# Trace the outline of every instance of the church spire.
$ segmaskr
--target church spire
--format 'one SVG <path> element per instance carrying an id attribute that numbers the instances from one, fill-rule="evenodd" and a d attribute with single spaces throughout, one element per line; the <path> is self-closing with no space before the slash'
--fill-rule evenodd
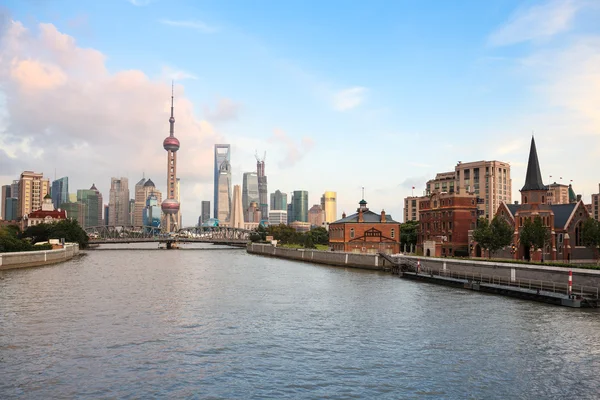
<path id="1" fill-rule="evenodd" d="M 535 142 L 533 135 L 532 137 L 528 163 L 526 175 L 525 183 L 521 191 L 538 190 L 547 190 L 546 186 L 543 184 L 539 164 Z"/>

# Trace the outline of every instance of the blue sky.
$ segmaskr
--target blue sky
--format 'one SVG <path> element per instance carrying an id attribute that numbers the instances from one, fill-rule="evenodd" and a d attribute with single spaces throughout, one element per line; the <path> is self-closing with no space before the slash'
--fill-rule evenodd
<path id="1" fill-rule="evenodd" d="M 183 143 L 179 155 L 184 223 L 196 222 L 202 199 L 212 200 L 212 145 L 231 142 L 234 183 L 241 184 L 243 172 L 255 170 L 254 152 L 265 152 L 269 191 L 309 190 L 310 204 L 316 204 L 324 190 L 338 191 L 338 214 L 355 210 L 363 185 L 370 207 L 402 221 L 402 199 L 416 186 L 415 195 L 423 190 L 425 181 L 437 173 L 453 169 L 457 161 L 498 160 L 511 162 L 514 201 L 523 182 L 530 136 L 534 130 L 544 179 L 572 181 L 587 202 L 591 193 L 598 193 L 600 142 L 600 6 L 596 1 L 369 1 L 137 1 L 116 0 L 97 2 L 29 0 L 7 2 L 0 51 L 2 110 L 0 125 L 0 178 L 6 183 L 24 169 L 70 177 L 70 191 L 95 185 L 107 196 L 111 176 L 128 176 L 132 185 L 145 173 L 160 187 L 166 186 L 166 155 L 160 144 L 168 132 L 168 105 L 171 77 L 176 79 L 176 134 Z"/>

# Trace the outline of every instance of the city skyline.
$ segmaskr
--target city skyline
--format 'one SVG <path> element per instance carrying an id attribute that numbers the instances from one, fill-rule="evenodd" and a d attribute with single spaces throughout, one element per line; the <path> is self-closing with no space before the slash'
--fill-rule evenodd
<path id="1" fill-rule="evenodd" d="M 336 3 L 307 5 L 266 2 L 260 6 L 155 1 L 139 7 L 125 1 L 112 3 L 108 9 L 97 4 L 66 1 L 47 6 L 42 2 L 7 1 L 3 14 L 0 48 L 0 181 L 7 186 L 25 170 L 43 173 L 45 178 L 68 177 L 71 193 L 94 184 L 107 199 L 112 175 L 136 182 L 145 174 L 154 178 L 158 190 L 167 194 L 164 178 L 164 152 L 159 142 L 166 136 L 171 78 L 175 80 L 178 134 L 183 146 L 177 174 L 181 179 L 183 226 L 194 225 L 201 212 L 201 199 L 214 199 L 213 153 L 215 143 L 231 143 L 232 185 L 242 184 L 242 172 L 256 170 L 256 150 L 267 151 L 269 191 L 307 189 L 311 206 L 327 190 L 337 190 L 337 214 L 353 210 L 364 185 L 366 199 L 400 221 L 405 197 L 424 193 L 425 183 L 439 172 L 451 170 L 458 161 L 501 160 L 511 164 L 513 198 L 522 185 L 530 136 L 535 132 L 544 183 L 570 183 L 587 204 L 597 189 L 600 178 L 589 164 L 600 156 L 600 71 L 598 67 L 600 30 L 594 23 L 600 14 L 600 5 L 584 1 L 533 1 L 526 4 L 513 0 L 484 2 L 466 1 L 461 8 L 438 2 L 407 5 L 389 1 L 347 6 L 343 18 L 338 18 Z"/>

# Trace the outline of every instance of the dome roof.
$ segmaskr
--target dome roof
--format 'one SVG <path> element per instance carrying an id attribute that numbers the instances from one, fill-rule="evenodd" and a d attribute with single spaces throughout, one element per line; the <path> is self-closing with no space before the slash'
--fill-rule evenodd
<path id="1" fill-rule="evenodd" d="M 150 180 L 152 179 L 148 179 L 143 186 L 146 187 L 155 187 L 155 184 Z"/>
<path id="2" fill-rule="evenodd" d="M 48 192 L 44 197 L 44 199 L 51 199 L 51 196 Z"/>

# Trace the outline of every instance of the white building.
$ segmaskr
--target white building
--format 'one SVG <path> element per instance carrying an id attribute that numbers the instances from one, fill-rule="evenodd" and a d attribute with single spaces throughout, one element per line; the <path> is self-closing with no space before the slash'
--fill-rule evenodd
<path id="1" fill-rule="evenodd" d="M 269 212 L 268 219 L 269 225 L 274 225 L 287 224 L 287 210 L 270 210 Z"/>

